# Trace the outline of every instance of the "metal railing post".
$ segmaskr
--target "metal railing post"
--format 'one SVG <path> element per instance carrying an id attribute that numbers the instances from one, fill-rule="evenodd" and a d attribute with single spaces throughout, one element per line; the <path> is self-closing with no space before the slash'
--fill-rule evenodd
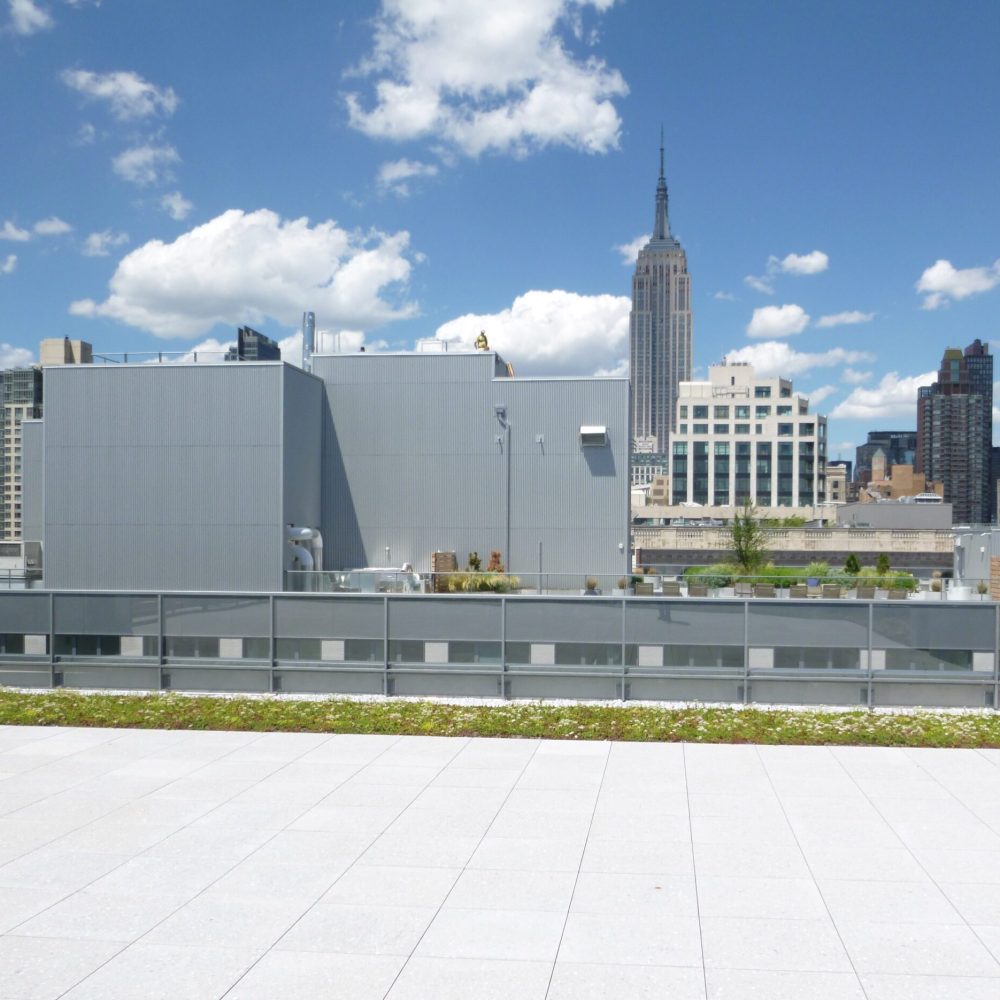
<path id="1" fill-rule="evenodd" d="M 163 603 L 163 594 L 158 592 L 157 597 L 158 620 L 157 637 L 157 656 L 158 678 L 158 689 L 163 691 L 164 685 L 164 666 L 165 662 L 164 651 L 164 626 Z"/>
<path id="2" fill-rule="evenodd" d="M 627 667 L 626 664 L 626 619 L 627 603 L 624 597 L 621 600 L 621 702 L 627 701 L 626 690 Z"/>
<path id="3" fill-rule="evenodd" d="M 276 661 L 275 656 L 276 648 L 275 633 L 276 629 L 275 616 L 275 596 L 273 593 L 269 595 L 269 690 L 273 693 L 276 689 Z"/>
<path id="4" fill-rule="evenodd" d="M 55 633 L 55 617 L 54 613 L 55 595 L 53 591 L 49 591 L 49 624 L 47 641 L 48 641 L 49 662 L 50 670 L 50 688 L 54 688 L 57 686 L 56 679 L 56 663 L 54 643 Z"/>
<path id="5" fill-rule="evenodd" d="M 507 669 L 506 636 L 507 636 L 507 600 L 506 596 L 501 596 L 501 616 L 500 655 L 500 697 L 506 700 L 509 696 L 507 679 L 506 681 Z"/>
<path id="6" fill-rule="evenodd" d="M 873 612 L 874 606 L 873 602 L 869 602 L 868 610 L 867 633 L 868 631 L 867 642 L 867 706 L 870 712 L 873 707 Z"/>
<path id="7" fill-rule="evenodd" d="M 743 647 L 744 651 L 743 690 L 743 705 L 749 704 L 750 673 L 749 672 L 749 601 L 744 599 L 743 605 L 744 613 L 744 624 Z"/>
<path id="8" fill-rule="evenodd" d="M 994 649 L 994 690 L 993 705 L 994 711 L 1000 711 L 1000 603 L 995 606 L 995 626 Z"/>
<path id="9" fill-rule="evenodd" d="M 389 695 L 389 600 L 388 595 L 383 595 L 383 696 Z"/>

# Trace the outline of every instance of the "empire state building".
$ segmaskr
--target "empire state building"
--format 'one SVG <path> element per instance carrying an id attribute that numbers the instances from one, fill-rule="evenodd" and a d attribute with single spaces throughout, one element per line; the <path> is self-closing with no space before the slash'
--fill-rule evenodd
<path id="1" fill-rule="evenodd" d="M 661 139 L 660 170 L 656 191 L 655 221 L 651 238 L 639 252 L 632 283 L 632 307 L 630 317 L 630 376 L 632 391 L 633 452 L 665 454 L 674 423 L 679 382 L 691 379 L 692 325 L 690 283 L 685 252 L 677 239 L 670 234 L 667 184 L 665 180 Z"/>

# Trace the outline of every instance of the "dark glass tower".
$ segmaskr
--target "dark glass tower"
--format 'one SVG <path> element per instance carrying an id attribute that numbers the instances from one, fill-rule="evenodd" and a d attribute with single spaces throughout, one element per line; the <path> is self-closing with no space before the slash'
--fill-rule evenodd
<path id="1" fill-rule="evenodd" d="M 916 469 L 930 479 L 941 481 L 944 486 L 944 500 L 953 504 L 953 518 L 956 523 L 989 523 L 991 511 L 991 473 L 993 362 L 988 346 L 977 339 L 964 350 L 949 348 L 944 352 L 936 383 L 919 388 Z"/>

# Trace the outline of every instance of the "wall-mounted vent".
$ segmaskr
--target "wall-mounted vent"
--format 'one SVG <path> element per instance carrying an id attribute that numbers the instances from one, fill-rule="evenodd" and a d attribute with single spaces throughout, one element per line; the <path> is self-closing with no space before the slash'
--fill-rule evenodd
<path id="1" fill-rule="evenodd" d="M 582 447 L 601 447 L 608 445 L 608 434 L 606 426 L 591 426 L 585 425 L 580 427 L 580 443 Z"/>

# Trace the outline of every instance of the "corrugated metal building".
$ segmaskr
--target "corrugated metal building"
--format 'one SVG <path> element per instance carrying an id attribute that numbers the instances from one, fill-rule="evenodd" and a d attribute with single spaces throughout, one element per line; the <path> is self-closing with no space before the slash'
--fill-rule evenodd
<path id="1" fill-rule="evenodd" d="M 45 368 L 47 400 L 41 456 L 37 452 L 38 435 L 29 437 L 30 482 L 44 482 L 42 508 L 46 587 L 57 589 L 280 590 L 283 582 L 284 524 L 318 524 L 322 384 L 317 378 L 281 363 L 238 364 L 73 366 Z"/>
<path id="2" fill-rule="evenodd" d="M 542 570 L 547 573 L 620 574 L 628 568 L 629 390 L 626 379 L 515 379 L 493 351 L 473 354 L 371 354 L 316 356 L 312 375 L 282 363 L 46 367 L 46 414 L 25 436 L 26 521 L 44 541 L 45 586 L 52 589 L 277 591 L 283 588 L 286 524 L 321 528 L 324 538 L 324 569 L 410 563 L 419 571 L 429 571 L 434 550 L 455 550 L 461 565 L 469 552 L 499 550 L 512 573 Z M 581 427 L 605 428 L 601 435 L 581 440 Z"/>
<path id="3" fill-rule="evenodd" d="M 522 574 L 539 570 L 539 544 L 545 573 L 622 574 L 627 566 L 629 500 L 628 489 L 629 392 L 627 379 L 526 379 L 506 377 L 506 368 L 491 351 L 473 354 L 326 355 L 314 357 L 314 372 L 326 382 L 328 409 L 324 447 L 324 522 L 327 567 L 412 564 L 418 571 L 429 571 L 434 550 L 454 550 L 462 566 L 469 552 L 479 552 L 485 566 L 491 550 L 499 550 L 509 571 Z M 581 426 L 606 427 L 607 441 L 594 447 L 581 445 Z"/>

